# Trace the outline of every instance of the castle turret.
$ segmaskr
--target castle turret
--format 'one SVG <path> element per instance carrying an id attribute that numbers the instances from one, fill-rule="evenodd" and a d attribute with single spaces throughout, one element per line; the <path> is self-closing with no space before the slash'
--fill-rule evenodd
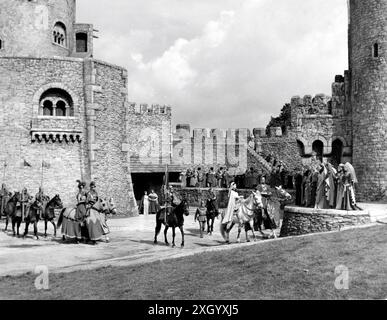
<path id="1" fill-rule="evenodd" d="M 76 8 L 76 0 L 0 0 L 0 57 L 50 57 L 55 56 L 64 57 L 69 56 L 86 57 L 92 55 L 92 50 L 93 28 L 90 24 L 75 24 Z"/>
<path id="2" fill-rule="evenodd" d="M 353 115 L 353 164 L 356 170 L 359 183 L 357 190 L 360 195 L 361 200 L 368 200 L 372 197 L 375 190 L 387 187 L 387 141 L 386 137 L 387 125 L 387 9 L 387 0 L 349 0 L 349 61 L 351 88 L 350 99 Z"/>

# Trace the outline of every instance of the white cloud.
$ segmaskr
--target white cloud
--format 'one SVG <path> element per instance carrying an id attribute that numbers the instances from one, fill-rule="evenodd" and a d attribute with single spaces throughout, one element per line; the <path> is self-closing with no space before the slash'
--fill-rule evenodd
<path id="1" fill-rule="evenodd" d="M 129 72 L 129 93 L 131 101 L 172 104 L 174 123 L 191 123 L 196 127 L 250 127 L 265 126 L 272 115 L 277 115 L 283 105 L 294 95 L 323 93 L 330 94 L 330 87 L 335 74 L 340 74 L 347 66 L 347 42 L 346 38 L 347 20 L 346 2 L 334 0 L 215 0 L 211 1 L 197 0 L 178 1 L 174 0 L 158 0 L 145 1 L 131 0 L 130 5 L 124 0 L 115 0 L 114 3 L 124 3 L 120 13 L 114 5 L 115 13 L 123 19 L 121 27 L 118 31 L 118 17 L 107 19 L 108 26 L 113 25 L 106 35 L 99 40 L 95 50 L 104 60 L 126 66 Z"/>

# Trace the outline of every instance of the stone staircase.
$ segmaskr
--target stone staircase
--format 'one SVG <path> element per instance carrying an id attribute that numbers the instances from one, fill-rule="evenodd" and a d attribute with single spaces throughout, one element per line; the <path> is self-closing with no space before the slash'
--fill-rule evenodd
<path id="1" fill-rule="evenodd" d="M 256 152 L 254 149 L 249 146 L 248 145 L 247 149 L 249 153 L 253 156 L 255 160 L 257 160 L 259 164 L 261 164 L 263 170 L 268 174 L 270 174 L 272 171 L 272 167 L 270 163 L 268 162 L 261 156 L 257 153 Z"/>

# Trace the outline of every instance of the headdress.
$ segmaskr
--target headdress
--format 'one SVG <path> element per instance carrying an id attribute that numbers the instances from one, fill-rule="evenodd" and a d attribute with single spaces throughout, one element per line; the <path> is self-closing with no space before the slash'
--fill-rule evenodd
<path id="1" fill-rule="evenodd" d="M 96 187 L 96 184 L 93 180 L 90 184 L 90 188 L 95 187 Z"/>
<path id="2" fill-rule="evenodd" d="M 79 180 L 75 181 L 78 183 L 78 188 L 80 189 L 82 186 L 84 188 L 86 185 L 86 183 Z"/>
<path id="3" fill-rule="evenodd" d="M 358 183 L 358 182 L 355 171 L 354 167 L 348 162 L 344 165 L 346 169 L 351 175 L 354 183 Z"/>

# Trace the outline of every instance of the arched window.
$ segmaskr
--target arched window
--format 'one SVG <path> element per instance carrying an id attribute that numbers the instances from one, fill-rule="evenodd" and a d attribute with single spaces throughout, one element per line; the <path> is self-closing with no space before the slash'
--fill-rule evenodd
<path id="1" fill-rule="evenodd" d="M 0 50 L 3 49 L 3 42 L 0 38 Z"/>
<path id="2" fill-rule="evenodd" d="M 52 101 L 46 100 L 43 103 L 43 115 L 46 116 L 53 116 L 53 105 Z"/>
<path id="3" fill-rule="evenodd" d="M 54 43 L 63 46 L 67 46 L 66 35 L 66 28 L 64 24 L 60 22 L 57 22 L 54 27 L 53 34 L 53 39 Z"/>
<path id="4" fill-rule="evenodd" d="M 316 153 L 317 157 L 318 160 L 322 161 L 323 159 L 324 145 L 322 141 L 318 140 L 316 140 L 312 145 L 312 150 Z"/>
<path id="5" fill-rule="evenodd" d="M 375 58 L 379 57 L 379 44 L 377 43 L 376 42 L 373 46 L 373 57 Z"/>
<path id="6" fill-rule="evenodd" d="M 76 52 L 85 53 L 88 51 L 88 35 L 85 33 L 81 32 L 76 34 Z"/>
<path id="7" fill-rule="evenodd" d="M 70 95 L 64 90 L 56 88 L 52 88 L 43 93 L 40 99 L 40 109 L 39 114 L 45 116 L 52 116 L 61 117 L 74 116 L 74 112 L 73 101 Z"/>
<path id="8" fill-rule="evenodd" d="M 304 157 L 305 155 L 305 147 L 303 143 L 301 141 L 297 140 L 297 144 L 299 153 L 301 157 Z"/>
<path id="9" fill-rule="evenodd" d="M 343 150 L 343 142 L 339 139 L 337 139 L 333 141 L 332 146 L 332 155 L 331 160 L 332 164 L 336 165 L 336 166 L 340 164 L 342 160 Z"/>
<path id="10" fill-rule="evenodd" d="M 56 116 L 62 116 L 60 117 L 66 116 L 66 107 L 67 107 L 65 102 L 63 100 L 59 100 L 56 104 Z"/>

